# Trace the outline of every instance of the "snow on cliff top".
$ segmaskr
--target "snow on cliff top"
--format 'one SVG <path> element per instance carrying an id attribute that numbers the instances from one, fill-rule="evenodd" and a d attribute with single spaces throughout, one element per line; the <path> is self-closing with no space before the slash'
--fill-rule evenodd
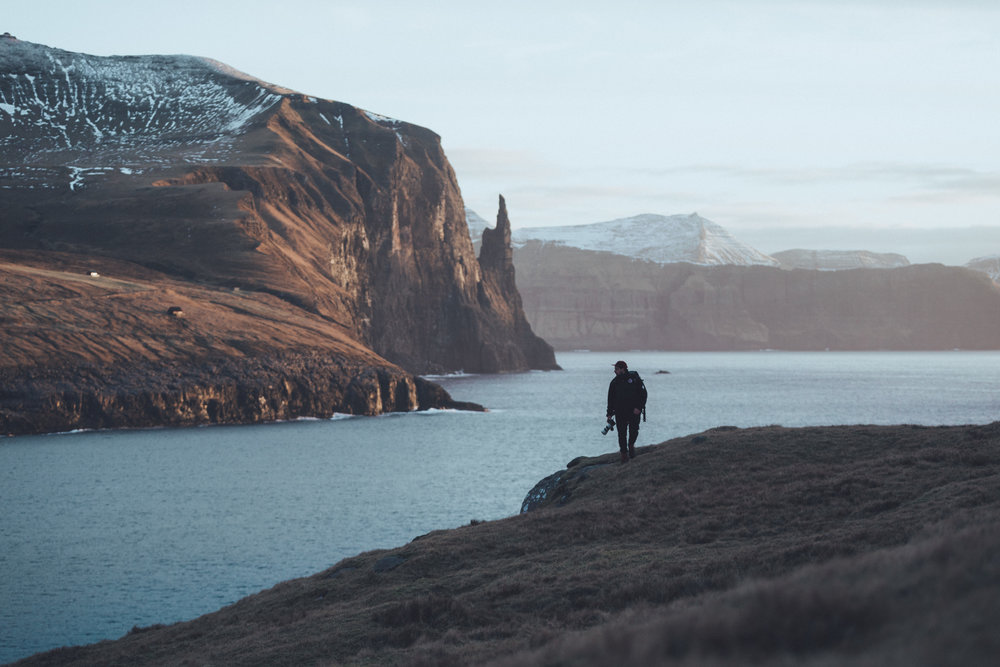
<path id="1" fill-rule="evenodd" d="M 241 133 L 254 118 L 273 107 L 287 92 L 211 59 L 179 55 L 121 56 L 103 57 L 71 52 L 5 37 L 0 40 L 0 153 L 16 164 L 99 166 L 138 166 L 153 162 L 165 153 L 179 153 L 189 162 L 205 161 L 226 153 L 227 141 Z"/>
<path id="2" fill-rule="evenodd" d="M 702 265 L 756 265 L 777 266 L 778 262 L 767 255 L 739 241 L 718 224 L 694 214 L 667 216 L 648 214 L 590 224 L 556 227 L 521 228 L 513 231 L 512 238 L 515 247 L 533 241 L 557 244 L 593 251 L 602 251 L 663 264 L 683 262 Z"/>
<path id="3" fill-rule="evenodd" d="M 285 97 L 302 95 L 289 89 L 270 84 L 213 59 L 187 55 L 101 56 L 72 52 L 24 41 L 0 34 L 0 164 L 89 167 L 142 167 L 173 162 L 210 163 L 227 159 L 238 138 Z M 394 130 L 404 144 L 403 128 L 409 124 L 372 112 L 365 112 L 371 121 Z M 314 104 L 317 98 L 302 96 Z M 320 114 L 328 124 L 332 119 Z"/>

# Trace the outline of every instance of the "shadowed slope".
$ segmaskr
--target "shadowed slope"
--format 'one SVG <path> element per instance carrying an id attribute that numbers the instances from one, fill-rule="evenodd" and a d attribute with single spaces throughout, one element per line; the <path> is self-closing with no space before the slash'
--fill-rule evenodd
<path id="1" fill-rule="evenodd" d="M 514 253 L 520 295 L 533 330 L 559 349 L 619 350 L 624 349 L 673 350 L 903 350 L 1000 349 L 1000 287 L 985 275 L 972 269 L 927 264 L 885 269 L 857 269 L 840 271 L 788 270 L 763 266 L 697 266 L 682 263 L 659 265 L 605 252 L 596 252 L 536 243 L 523 244 Z"/>
<path id="2" fill-rule="evenodd" d="M 315 576 L 284 583 L 192 622 L 135 630 L 119 641 L 40 654 L 24 664 L 204 664 L 483 664 L 722 664 L 991 664 L 999 647 L 993 628 L 1000 617 L 1000 537 L 995 529 L 1000 515 L 1000 424 L 963 427 L 868 427 L 718 429 L 642 449 L 633 463 L 614 464 L 615 455 L 579 460 L 548 482 L 549 493 L 529 512 L 506 519 L 431 533 L 395 550 L 364 553 Z"/>

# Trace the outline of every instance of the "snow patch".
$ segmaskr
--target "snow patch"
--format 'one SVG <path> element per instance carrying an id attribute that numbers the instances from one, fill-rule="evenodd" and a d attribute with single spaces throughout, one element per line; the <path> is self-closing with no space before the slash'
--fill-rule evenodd
<path id="1" fill-rule="evenodd" d="M 122 156 L 134 156 L 134 165 L 174 161 L 178 155 L 194 163 L 211 163 L 225 159 L 235 140 L 253 119 L 279 103 L 285 91 L 212 60 L 187 56 L 123 56 L 102 57 L 68 52 L 28 42 L 5 44 L 5 72 L 0 90 L 0 118 L 14 126 L 0 137 L 0 148 L 13 147 L 29 156 L 29 163 L 50 164 L 55 154 L 59 164 L 122 162 Z M 83 174 L 74 171 L 71 188 L 80 187 Z"/>
<path id="2" fill-rule="evenodd" d="M 68 168 L 70 172 L 70 178 L 69 187 L 71 191 L 75 190 L 79 187 L 82 187 L 84 182 L 83 176 L 84 170 L 79 167 L 70 166 Z"/>
<path id="3" fill-rule="evenodd" d="M 386 116 L 368 111 L 364 111 L 365 115 L 371 120 L 377 123 L 384 124 L 400 124 L 402 121 Z"/>

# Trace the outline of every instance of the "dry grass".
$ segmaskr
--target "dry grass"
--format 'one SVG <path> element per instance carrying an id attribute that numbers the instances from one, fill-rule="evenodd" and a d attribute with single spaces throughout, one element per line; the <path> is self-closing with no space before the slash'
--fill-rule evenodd
<path id="1" fill-rule="evenodd" d="M 631 464 L 614 464 L 617 454 L 574 463 L 546 504 L 524 515 L 429 534 L 395 550 L 363 553 L 313 577 L 287 582 L 191 622 L 134 631 L 120 640 L 37 655 L 25 664 L 465 665 L 495 662 L 499 665 L 850 664 L 993 664 L 1000 649 L 995 629 L 1000 613 L 1000 425 L 964 427 L 872 427 L 719 429 L 645 448 Z"/>

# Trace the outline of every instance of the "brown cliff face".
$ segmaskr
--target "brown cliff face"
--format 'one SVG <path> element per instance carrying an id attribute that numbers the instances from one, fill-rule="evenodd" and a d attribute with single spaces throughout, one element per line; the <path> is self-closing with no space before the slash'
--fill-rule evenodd
<path id="1" fill-rule="evenodd" d="M 202 59 L 182 57 L 97 58 L 17 41 L 0 44 L 1 93 L 13 112 L 0 115 L 0 247 L 6 248 L 7 303 L 25 306 L 22 316 L 4 319 L 5 373 L 35 368 L 77 378 L 78 365 L 95 363 L 108 372 L 137 354 L 150 363 L 207 368 L 205 359 L 225 360 L 219 367 L 234 375 L 257 361 L 278 367 L 287 353 L 343 359 L 344 384 L 367 368 L 398 374 L 450 371 L 491 372 L 555 367 L 553 352 L 529 332 L 514 289 L 485 275 L 474 254 L 455 175 L 434 132 L 336 102 L 319 100 L 270 86 Z M 77 278 L 92 271 L 126 282 L 142 277 L 141 297 L 79 293 Z M 31 290 L 24 287 L 25 272 L 46 271 L 47 290 L 70 293 L 62 308 L 38 319 Z M 186 297 L 185 312 L 203 311 L 198 333 L 159 319 L 180 293 Z M 104 322 L 92 336 L 63 336 L 75 316 Z M 362 407 L 344 399 L 344 411 L 376 412 L 415 401 L 369 401 Z M 301 375 L 333 373 L 327 364 L 298 364 Z M 215 377 L 186 380 L 192 388 L 208 386 Z M 241 314 L 239 326 L 228 327 L 233 311 Z M 284 338 L 277 322 L 290 322 Z"/>
<path id="2" fill-rule="evenodd" d="M 346 330 L 270 294 L 199 286 L 130 264 L 106 258 L 96 262 L 72 254 L 0 251 L 0 294 L 4 302 L 0 325 L 4 343 L 0 348 L 0 435 L 123 427 L 178 426 L 217 423 L 246 423 L 328 416 L 334 413 L 365 414 L 443 407 L 474 409 L 478 406 L 453 401 L 444 390 L 389 363 L 354 340 Z M 90 275 L 89 269 L 97 265 L 104 273 Z"/>
<path id="3" fill-rule="evenodd" d="M 464 207 L 453 172 L 435 133 L 397 121 L 371 119 L 368 114 L 339 103 L 285 99 L 267 127 L 283 141 L 270 153 L 282 166 L 204 168 L 158 184 L 184 187 L 221 181 L 228 189 L 251 193 L 239 205 L 248 212 L 240 225 L 259 242 L 248 259 L 257 265 L 283 260 L 281 281 L 262 280 L 276 270 L 266 264 L 247 277 L 254 287 L 267 289 L 346 325 L 374 351 L 414 372 L 464 370 L 476 373 L 556 368 L 552 349 L 530 332 L 514 281 L 509 231 L 495 242 L 497 255 L 476 261 L 464 216 Z M 242 275 L 240 265 L 224 267 L 224 276 Z M 339 118 L 337 127 L 310 116 Z"/>
<path id="4" fill-rule="evenodd" d="M 514 336 L 511 340 L 483 348 L 482 362 L 485 367 L 494 370 L 500 370 L 513 365 L 524 365 L 527 360 L 534 360 L 536 368 L 555 369 L 554 353 L 550 345 L 533 333 L 524 314 L 520 295 L 516 283 L 511 242 L 511 226 L 504 198 L 500 196 L 496 227 L 484 229 L 479 258 L 483 278 L 479 285 L 478 298 L 483 310 L 498 322 L 495 328 L 514 331 Z"/>
<path id="5" fill-rule="evenodd" d="M 917 265 L 893 269 L 836 271 L 783 270 L 769 267 L 702 267 L 685 264 L 658 265 L 609 254 L 529 243 L 514 252 L 520 290 L 531 327 L 558 349 L 606 349 L 719 350 L 778 349 L 802 350 L 929 349 L 1000 349 L 1000 289 L 985 276 L 964 268 L 935 265 Z"/>

